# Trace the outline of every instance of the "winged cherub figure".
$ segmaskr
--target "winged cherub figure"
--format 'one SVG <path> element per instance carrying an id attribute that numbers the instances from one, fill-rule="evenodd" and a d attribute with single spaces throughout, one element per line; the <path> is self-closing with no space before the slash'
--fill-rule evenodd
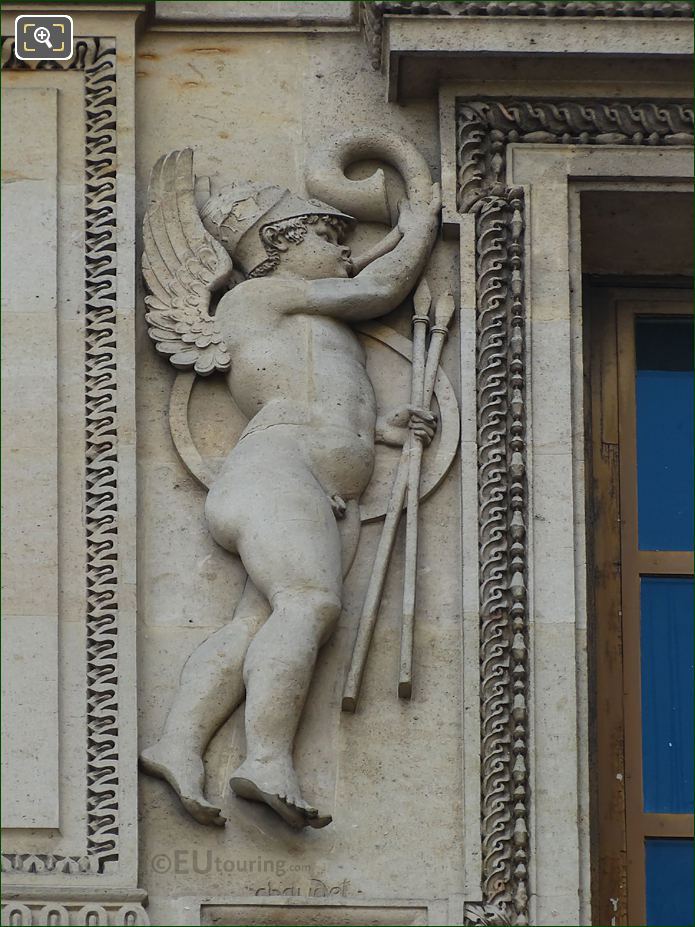
<path id="1" fill-rule="evenodd" d="M 204 824 L 224 824 L 222 810 L 205 800 L 203 755 L 213 734 L 245 698 L 246 758 L 231 778 L 231 788 L 240 797 L 266 803 L 294 828 L 326 826 L 332 819 L 303 799 L 293 763 L 293 743 L 319 650 L 331 633 L 340 613 L 343 574 L 353 552 L 344 550 L 337 521 L 359 525 L 358 501 L 372 475 L 375 441 L 403 445 L 410 429 L 427 444 L 433 436 L 436 418 L 428 411 L 405 407 L 380 420 L 362 346 L 349 323 L 384 315 L 402 303 L 418 280 L 435 239 L 441 200 L 436 184 L 428 207 L 400 209 L 400 244 L 353 277 L 350 251 L 341 241 L 354 220 L 327 204 L 298 197 L 277 187 L 252 182 L 223 189 L 198 212 L 194 193 L 191 149 L 162 157 L 153 170 L 144 229 L 143 273 L 151 294 L 147 298 L 149 331 L 158 348 L 176 367 L 206 374 L 223 371 L 234 399 L 250 421 L 209 490 L 204 511 L 211 534 L 221 546 L 241 558 L 249 578 L 232 620 L 202 643 L 186 662 L 161 738 L 140 756 L 144 769 L 167 780 L 191 815 Z M 234 261 L 247 278 L 222 296 L 214 316 L 209 315 L 211 293 L 229 284 Z"/>

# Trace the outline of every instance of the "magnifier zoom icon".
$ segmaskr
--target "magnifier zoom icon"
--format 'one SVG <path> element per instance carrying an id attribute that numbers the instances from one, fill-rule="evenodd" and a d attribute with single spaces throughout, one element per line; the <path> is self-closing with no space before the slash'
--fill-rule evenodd
<path id="1" fill-rule="evenodd" d="M 50 32 L 47 27 L 39 26 L 34 32 L 34 40 L 40 43 L 44 44 L 50 49 L 52 49 L 52 44 L 50 40 Z"/>

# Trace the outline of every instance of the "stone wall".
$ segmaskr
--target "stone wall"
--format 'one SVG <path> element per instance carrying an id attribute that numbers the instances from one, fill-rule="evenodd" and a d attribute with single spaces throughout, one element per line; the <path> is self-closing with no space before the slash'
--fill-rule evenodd
<path id="1" fill-rule="evenodd" d="M 63 63 L 23 63 L 13 40 L 14 17 L 36 9 L 8 3 L 3 10 L 4 200 L 8 271 L 3 282 L 6 476 L 4 626 L 7 765 L 4 801 L 5 924 L 577 924 L 590 922 L 588 744 L 581 322 L 581 273 L 646 259 L 627 243 L 612 264 L 596 241 L 581 247 L 580 212 L 591 230 L 601 227 L 601 197 L 645 192 L 643 216 L 690 177 L 689 4 L 570 4 L 192 3 L 49 5 L 74 17 L 75 54 Z M 398 525 L 397 472 L 410 504 L 394 536 L 357 703 L 344 687 L 389 527 Z M 417 385 L 426 312 L 442 359 L 432 366 L 436 436 L 424 414 L 381 420 L 392 409 L 427 406 Z M 292 789 L 263 781 L 284 755 L 279 743 L 290 746 L 308 812 Z M 309 224 L 283 238 L 282 223 L 324 209 L 356 216 L 357 223 Z M 338 252 L 337 232 L 346 233 L 357 275 L 319 270 Z M 412 680 L 404 682 L 402 631 L 415 590 Z M 375 468 L 364 490 L 356 473 L 373 451 Z M 275 261 L 267 280 L 256 276 L 257 254 Z M 256 773 L 234 774 L 255 748 Z M 228 202 L 215 226 L 204 207 Z M 442 221 L 430 185 L 441 182 Z M 243 180 L 246 193 L 215 193 Z"/>

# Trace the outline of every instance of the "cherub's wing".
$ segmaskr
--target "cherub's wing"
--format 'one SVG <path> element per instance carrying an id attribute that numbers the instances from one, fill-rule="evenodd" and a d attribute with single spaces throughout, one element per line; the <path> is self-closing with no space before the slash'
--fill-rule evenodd
<path id="1" fill-rule="evenodd" d="M 195 203 L 192 149 L 171 152 L 159 159 L 152 171 L 149 189 L 149 201 L 144 220 L 144 250 L 141 269 L 151 295 L 146 297 L 148 331 L 158 351 L 169 356 L 171 363 L 179 369 L 192 369 L 201 376 L 230 368 L 231 359 L 209 309 L 212 293 L 228 281 L 233 268 L 232 260 L 223 247 L 204 228 Z"/>

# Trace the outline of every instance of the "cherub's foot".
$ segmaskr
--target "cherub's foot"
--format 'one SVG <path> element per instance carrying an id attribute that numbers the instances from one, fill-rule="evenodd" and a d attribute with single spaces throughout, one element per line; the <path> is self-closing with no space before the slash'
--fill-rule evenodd
<path id="1" fill-rule="evenodd" d="M 290 763 L 263 763 L 246 760 L 235 772 L 229 782 L 236 795 L 249 800 L 263 802 L 281 816 L 290 827 L 299 830 L 306 826 L 321 828 L 332 822 L 331 815 L 320 815 L 317 809 L 308 804 L 302 797 L 293 767 Z"/>
<path id="2" fill-rule="evenodd" d="M 185 809 L 201 824 L 224 826 L 225 820 L 220 808 L 208 802 L 203 795 L 203 785 L 205 776 L 202 758 L 185 754 L 175 745 L 162 740 L 141 752 L 140 759 L 142 768 L 149 773 L 165 780 L 177 794 Z"/>

